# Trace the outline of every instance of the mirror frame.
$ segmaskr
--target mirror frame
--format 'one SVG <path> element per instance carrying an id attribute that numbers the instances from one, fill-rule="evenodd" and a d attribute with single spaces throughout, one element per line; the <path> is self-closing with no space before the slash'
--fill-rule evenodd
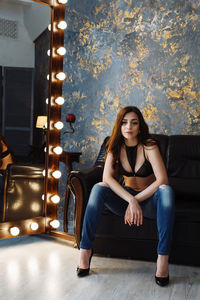
<path id="1" fill-rule="evenodd" d="M 55 129 L 53 125 L 56 122 L 60 120 L 61 114 L 61 107 L 53 101 L 57 97 L 62 96 L 62 81 L 56 79 L 55 75 L 63 70 L 63 56 L 57 54 L 56 49 L 64 45 L 64 30 L 57 28 L 57 23 L 64 19 L 65 15 L 65 4 L 59 3 L 59 0 L 32 0 L 32 1 L 49 6 L 51 10 L 51 21 L 50 42 L 49 78 L 48 88 L 49 87 L 48 95 L 49 93 L 48 114 L 47 145 L 45 159 L 45 174 L 46 174 L 44 182 L 44 211 L 43 216 L 30 219 L 23 219 L 25 220 L 6 222 L 0 223 L 0 240 L 2 239 L 16 237 L 10 234 L 10 227 L 19 227 L 20 233 L 16 236 L 44 233 L 51 233 L 51 228 L 50 221 L 57 219 L 57 205 L 51 201 L 51 196 L 57 194 L 58 194 L 58 180 L 55 180 L 51 175 L 54 170 L 59 170 L 59 155 L 53 154 L 52 147 L 60 145 L 60 134 L 59 130 Z M 33 231 L 30 226 L 32 222 L 37 222 L 39 226 L 37 230 Z"/>

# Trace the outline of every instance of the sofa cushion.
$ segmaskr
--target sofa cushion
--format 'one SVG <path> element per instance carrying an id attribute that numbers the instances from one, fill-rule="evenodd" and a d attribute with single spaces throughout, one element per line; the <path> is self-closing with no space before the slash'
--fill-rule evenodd
<path id="1" fill-rule="evenodd" d="M 189 178 L 195 178 L 200 180 L 200 135 L 196 136 L 182 135 L 175 135 L 173 136 L 169 136 L 168 155 L 168 174 L 170 177 Z"/>

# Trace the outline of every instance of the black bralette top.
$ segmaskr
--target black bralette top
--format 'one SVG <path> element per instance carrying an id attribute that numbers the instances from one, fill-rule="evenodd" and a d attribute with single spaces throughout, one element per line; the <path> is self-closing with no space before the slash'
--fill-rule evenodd
<path id="1" fill-rule="evenodd" d="M 128 177 L 134 177 L 132 176 L 142 177 L 146 177 L 152 174 L 153 174 L 153 170 L 151 164 L 146 158 L 144 148 L 143 146 L 143 151 L 145 160 L 142 166 L 135 172 L 135 166 L 137 155 L 137 147 L 138 145 L 135 146 L 125 146 L 126 150 L 127 157 L 132 170 L 132 172 L 127 172 L 123 167 L 120 161 L 119 164 L 119 171 L 120 175 L 124 175 Z"/>

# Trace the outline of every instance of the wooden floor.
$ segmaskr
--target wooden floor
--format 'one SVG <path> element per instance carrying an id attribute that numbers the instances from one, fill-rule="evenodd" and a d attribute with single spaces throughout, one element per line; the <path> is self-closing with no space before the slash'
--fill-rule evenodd
<path id="1" fill-rule="evenodd" d="M 85 278 L 77 278 L 75 271 L 78 259 L 78 251 L 68 242 L 40 236 L 27 236 L 23 237 L 0 241 L 0 300 L 40 300 L 53 299 L 60 300 L 64 299 L 81 300 L 111 300 L 129 300 L 158 300 L 180 300 L 188 299 L 195 300 L 200 300 L 200 268 L 194 267 L 170 265 L 170 270 L 171 282 L 169 286 L 164 288 L 157 286 L 154 281 L 155 263 L 121 259 L 114 259 L 97 256 L 94 256 L 92 260 L 92 270 L 91 275 Z"/>

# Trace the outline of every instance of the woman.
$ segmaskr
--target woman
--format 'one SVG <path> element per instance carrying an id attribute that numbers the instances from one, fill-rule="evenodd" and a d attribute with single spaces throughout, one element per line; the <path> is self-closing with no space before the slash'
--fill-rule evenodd
<path id="1" fill-rule="evenodd" d="M 174 194 L 168 183 L 167 173 L 159 149 L 158 144 L 151 136 L 147 125 L 141 113 L 137 107 L 132 106 L 128 106 L 119 111 L 111 136 L 106 146 L 106 156 L 102 182 L 95 185 L 92 190 L 89 199 L 85 214 L 82 233 L 82 238 L 80 246 L 80 258 L 79 265 L 77 269 L 77 276 L 82 277 L 88 275 L 90 268 L 90 261 L 93 253 L 92 248 L 95 233 L 104 205 L 114 213 L 120 216 L 124 216 L 124 222 L 130 226 L 134 225 L 139 226 L 143 224 L 143 216 L 148 218 L 157 219 L 157 224 L 159 241 L 157 250 L 158 254 L 155 280 L 158 285 L 163 286 L 169 284 L 169 270 L 168 261 L 170 249 L 174 219 Z M 124 185 L 120 185 L 117 179 L 118 176 L 123 176 L 124 180 Z"/>

